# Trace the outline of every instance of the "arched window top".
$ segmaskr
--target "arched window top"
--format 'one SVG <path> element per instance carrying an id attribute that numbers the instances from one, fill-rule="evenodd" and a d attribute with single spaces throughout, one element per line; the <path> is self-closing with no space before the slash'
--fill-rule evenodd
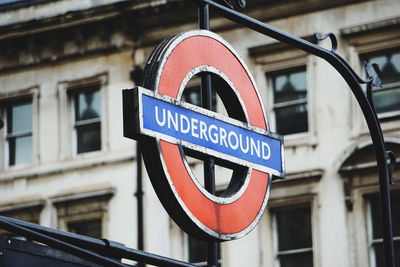
<path id="1" fill-rule="evenodd" d="M 377 165 L 376 160 L 375 149 L 371 141 L 366 142 L 358 142 L 353 144 L 344 151 L 342 152 L 337 161 L 337 168 L 338 172 L 342 173 L 346 173 L 358 171 L 369 168 L 376 167 Z M 395 152 L 398 164 L 400 161 L 400 139 L 394 139 L 386 138 L 386 150 Z"/>

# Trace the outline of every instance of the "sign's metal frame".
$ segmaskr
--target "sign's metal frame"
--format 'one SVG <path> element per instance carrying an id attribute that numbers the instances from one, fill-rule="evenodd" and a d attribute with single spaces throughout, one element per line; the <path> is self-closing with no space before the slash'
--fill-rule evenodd
<path id="1" fill-rule="evenodd" d="M 264 212 L 267 203 L 272 176 L 284 178 L 283 137 L 270 132 L 262 100 L 254 80 L 244 62 L 235 50 L 217 34 L 204 30 L 193 30 L 173 35 L 165 39 L 154 49 L 147 62 L 141 84 L 145 88 L 127 89 L 123 91 L 124 117 L 124 136 L 137 140 L 147 149 L 142 151 L 149 177 L 159 199 L 170 216 L 182 229 L 193 237 L 223 241 L 241 238 L 254 228 Z M 223 116 L 204 108 L 189 104 L 181 100 L 188 82 L 195 75 L 204 75 L 213 76 L 216 91 L 224 104 L 228 116 Z M 200 184 L 190 167 L 185 154 L 207 161 L 209 157 L 221 165 L 232 169 L 232 179 L 223 194 L 219 196 Z M 216 145 L 209 141 L 201 141 L 181 132 L 179 122 L 190 117 L 198 121 L 200 130 L 203 121 L 203 133 L 208 124 L 225 131 L 225 138 L 222 133 L 218 138 L 227 139 L 225 148 L 220 144 Z M 242 134 L 248 138 L 250 153 L 244 152 L 241 148 L 229 149 L 229 134 L 240 136 Z M 271 152 L 271 158 L 265 157 L 263 150 Z M 160 115 L 157 106 L 169 115 Z M 176 126 L 172 126 L 172 116 L 176 116 Z M 169 126 L 164 127 L 162 121 L 167 120 Z M 254 150 L 258 150 L 257 155 L 253 154 Z"/>
<path id="2" fill-rule="evenodd" d="M 201 153 L 201 154 L 213 156 L 217 158 L 233 162 L 239 165 L 256 169 L 280 177 L 284 177 L 283 137 L 271 132 L 225 116 L 219 114 L 214 112 L 165 95 L 159 94 L 142 87 L 137 87 L 133 89 L 136 95 L 134 100 L 137 107 L 137 115 L 134 117 L 138 117 L 138 127 L 137 131 L 142 134 L 155 138 L 159 138 L 168 142 L 181 145 L 187 148 Z M 280 144 L 280 153 L 281 163 L 280 167 L 281 171 L 237 157 L 229 155 L 212 148 L 208 148 L 197 144 L 196 143 L 177 138 L 145 127 L 144 125 L 146 121 L 144 117 L 143 97 L 144 95 L 157 100 L 174 105 L 207 117 L 213 118 L 219 121 L 245 130 L 250 131 L 262 136 L 277 140 Z M 210 69 L 208 65 L 206 69 Z"/>
<path id="3" fill-rule="evenodd" d="M 374 106 L 372 98 L 372 85 L 379 86 L 379 79 L 371 64 L 366 64 L 367 80 L 361 79 L 342 57 L 335 53 L 337 45 L 335 36 L 331 33 L 324 36 L 315 35 L 318 40 L 330 38 L 332 43 L 331 50 L 323 48 L 270 26 L 210 0 L 187 0 L 198 6 L 199 14 L 199 26 L 203 29 L 209 29 L 209 9 L 219 15 L 253 30 L 295 47 L 324 59 L 334 67 L 346 81 L 358 102 L 368 126 L 372 141 L 376 151 L 376 158 L 378 167 L 380 195 L 383 224 L 383 235 L 386 266 L 394 267 L 394 252 L 392 232 L 390 194 L 390 184 L 394 183 L 392 176 L 396 162 L 394 153 L 386 150 L 382 130 Z M 115 259 L 125 258 L 144 263 L 160 266 L 194 266 L 194 265 L 132 249 L 127 249 L 121 244 L 106 240 L 99 240 L 61 231 L 0 216 L 0 228 L 29 238 L 65 251 L 90 261 L 107 266 L 128 266 Z M 202 89 L 203 107 L 211 109 L 211 82 L 209 74 L 202 77 Z M 216 192 L 213 182 L 213 160 L 208 160 L 205 169 L 207 169 L 206 178 L 206 187 L 210 193 Z M 218 266 L 217 244 L 215 241 L 209 241 L 209 255 L 208 266 Z M 367 83 L 367 94 L 363 91 L 360 84 Z M 243 7 L 245 0 L 236 0 L 238 6 Z M 224 0 L 227 4 L 231 4 L 230 0 Z"/>

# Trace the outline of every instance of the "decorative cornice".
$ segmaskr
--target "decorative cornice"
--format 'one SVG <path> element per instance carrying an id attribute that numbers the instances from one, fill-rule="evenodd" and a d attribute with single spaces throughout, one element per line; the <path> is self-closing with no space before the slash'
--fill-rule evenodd
<path id="1" fill-rule="evenodd" d="M 81 170 L 89 168 L 94 168 L 102 166 L 106 166 L 128 162 L 134 161 L 136 157 L 131 153 L 127 153 L 122 155 L 107 157 L 109 156 L 101 156 L 82 160 L 74 159 L 70 161 L 64 162 L 60 162 L 57 164 L 48 166 L 44 165 L 28 167 L 26 169 L 22 169 L 13 171 L 8 171 L 0 172 L 0 183 L 7 182 L 11 180 L 20 179 L 33 179 L 39 177 L 44 177 L 53 175 L 57 175 L 70 172 L 75 171 Z"/>
<path id="2" fill-rule="evenodd" d="M 297 172 L 287 173 L 285 179 L 279 179 L 273 180 L 274 185 L 275 184 L 279 184 L 283 183 L 285 184 L 295 182 L 306 182 L 319 181 L 323 175 L 325 170 L 321 169 L 310 169 L 312 170 L 308 170 Z"/>
<path id="3" fill-rule="evenodd" d="M 38 195 L 29 195 L 31 196 L 27 196 L 10 199 L 4 200 L 0 203 L 0 212 L 15 211 L 15 210 L 28 209 L 41 209 L 45 205 L 46 201 L 42 196 Z"/>
<path id="4" fill-rule="evenodd" d="M 282 51 L 292 49 L 298 49 L 282 42 L 274 42 L 272 43 L 248 48 L 249 54 L 250 56 L 254 58 L 261 56 L 269 55 L 271 54 L 275 54 Z M 308 35 L 300 38 L 312 43 L 316 43 L 317 41 L 314 36 L 315 35 Z"/>
<path id="5" fill-rule="evenodd" d="M 56 206 L 68 202 L 75 201 L 79 200 L 97 198 L 95 199 L 101 198 L 110 199 L 115 193 L 116 189 L 109 183 L 100 183 L 102 184 L 97 184 L 85 186 L 80 187 L 66 190 L 61 192 L 56 195 L 50 197 L 50 199 Z"/>
<path id="6" fill-rule="evenodd" d="M 341 34 L 343 38 L 349 38 L 353 36 L 361 34 L 365 34 L 377 31 L 381 31 L 384 29 L 396 29 L 400 33 L 399 29 L 400 25 L 400 17 L 394 17 L 396 18 L 392 18 L 376 22 L 375 22 L 347 27 L 340 30 L 340 34 Z"/>

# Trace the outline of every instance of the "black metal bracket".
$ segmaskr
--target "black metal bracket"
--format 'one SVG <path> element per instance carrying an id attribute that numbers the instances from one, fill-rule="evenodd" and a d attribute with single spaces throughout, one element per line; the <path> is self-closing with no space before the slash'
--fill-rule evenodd
<path id="1" fill-rule="evenodd" d="M 333 47 L 329 50 L 292 35 L 240 13 L 234 10 L 230 9 L 211 0 L 188 0 L 200 8 L 206 6 L 213 12 L 223 17 L 246 27 L 260 33 L 319 57 L 327 61 L 330 65 L 334 67 L 347 83 L 352 91 L 360 107 L 368 126 L 370 134 L 376 153 L 376 158 L 378 167 L 380 195 L 382 214 L 383 236 L 386 266 L 390 267 L 394 267 L 394 254 L 392 224 L 389 183 L 392 179 L 391 175 L 394 167 L 394 163 L 387 164 L 388 155 L 394 154 L 387 152 L 380 123 L 373 105 L 372 96 L 372 92 L 365 94 L 360 85 L 367 83 L 372 87 L 371 83 L 375 85 L 379 84 L 379 77 L 377 69 L 375 65 L 367 66 L 367 72 L 370 78 L 366 81 L 362 80 L 342 57 L 335 53 L 337 46 L 337 42 L 336 37 L 332 33 L 322 36 L 316 33 L 315 37 L 319 40 L 330 38 Z M 389 157 L 393 163 L 394 155 Z"/>
<path id="2" fill-rule="evenodd" d="M 329 36 L 331 43 L 331 52 L 335 52 L 337 50 L 338 44 L 336 36 L 332 33 L 331 32 L 322 36 L 318 33 L 315 33 L 314 36 L 318 41 L 322 41 L 328 38 Z"/>
<path id="3" fill-rule="evenodd" d="M 391 185 L 395 185 L 396 181 L 396 179 L 392 176 L 396 165 L 396 159 L 395 154 L 391 151 L 386 151 L 386 155 L 389 160 L 388 166 L 389 174 L 389 180 Z"/>

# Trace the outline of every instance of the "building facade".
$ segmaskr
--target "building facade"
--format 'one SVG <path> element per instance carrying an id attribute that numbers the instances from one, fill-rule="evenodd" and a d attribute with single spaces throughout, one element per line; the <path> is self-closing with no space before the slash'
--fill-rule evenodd
<path id="1" fill-rule="evenodd" d="M 189 1 L 169 0 L 101 1 L 56 0 L 0 1 L 0 116 L 4 126 L 0 131 L 0 214 L 63 230 L 116 241 L 133 248 L 138 248 L 138 197 L 143 192 L 144 250 L 150 252 L 200 264 L 205 261 L 204 243 L 189 237 L 169 218 L 156 196 L 145 171 L 143 171 L 143 190 L 138 190 L 136 142 L 123 137 L 122 102 L 122 89 L 131 88 L 139 81 L 140 73 L 154 47 L 163 39 L 172 34 L 197 28 L 197 10 Z M 222 267 L 249 266 L 341 266 L 346 267 L 365 266 L 376 267 L 383 266 L 383 249 L 378 192 L 378 179 L 374 152 L 368 130 L 358 105 L 348 86 L 338 73 L 324 60 L 261 35 L 218 16 L 211 16 L 211 30 L 222 36 L 242 57 L 253 75 L 263 99 L 271 130 L 285 136 L 286 179 L 273 181 L 266 211 L 256 228 L 241 240 L 220 243 L 220 262 Z M 374 100 L 388 148 L 400 156 L 400 0 L 348 0 L 326 1 L 319 0 L 275 1 L 248 0 L 246 8 L 239 11 L 299 37 L 314 42 L 313 33 L 334 33 L 338 40 L 338 52 L 360 76 L 365 77 L 364 61 L 379 63 L 383 84 L 383 88 L 375 88 Z M 391 186 L 396 263 L 400 263 L 400 185 Z M 232 171 L 218 166 L 216 170 L 217 191 L 223 192 L 229 182 Z M 184 100 L 198 105 L 198 79 L 193 79 L 185 90 Z M 192 169 L 198 178 L 202 176 L 202 162 L 194 158 L 189 158 Z M 216 111 L 224 113 L 224 105 L 216 94 L 213 104 Z M 318 44 L 328 48 L 332 45 L 327 40 Z M 400 177 L 398 165 L 393 177 Z"/>

